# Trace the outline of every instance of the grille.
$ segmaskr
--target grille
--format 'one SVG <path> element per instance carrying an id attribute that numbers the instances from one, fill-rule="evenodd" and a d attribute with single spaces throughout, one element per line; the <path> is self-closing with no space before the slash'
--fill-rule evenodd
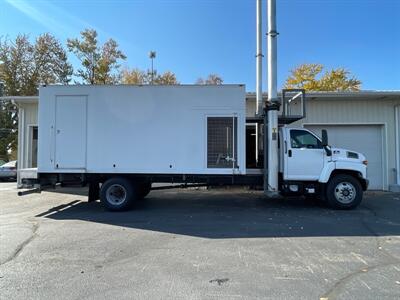
<path id="1" fill-rule="evenodd" d="M 232 168 L 236 167 L 237 157 L 237 117 L 207 117 L 207 168 Z"/>

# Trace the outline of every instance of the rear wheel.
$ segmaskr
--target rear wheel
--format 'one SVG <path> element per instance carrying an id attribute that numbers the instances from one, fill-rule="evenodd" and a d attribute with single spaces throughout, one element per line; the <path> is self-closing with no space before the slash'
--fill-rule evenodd
<path id="1" fill-rule="evenodd" d="M 328 183 L 326 191 L 326 199 L 329 205 L 334 208 L 339 209 L 351 209 L 357 207 L 361 203 L 363 194 L 362 188 L 360 183 L 357 179 L 350 175 L 341 174 L 333 177 Z"/>
<path id="2" fill-rule="evenodd" d="M 138 193 L 137 189 L 134 184 L 125 178 L 116 177 L 109 179 L 101 186 L 100 195 L 100 199 L 102 203 L 107 210 L 114 211 L 122 211 L 130 209 L 137 200 L 138 198 Z"/>

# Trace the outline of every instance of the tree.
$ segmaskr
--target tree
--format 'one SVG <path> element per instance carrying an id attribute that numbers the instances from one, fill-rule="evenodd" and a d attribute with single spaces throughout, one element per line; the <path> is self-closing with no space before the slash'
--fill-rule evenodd
<path id="1" fill-rule="evenodd" d="M 153 73 L 153 82 L 152 78 L 151 70 L 143 71 L 137 68 L 132 69 L 124 69 L 121 73 L 121 82 L 124 84 L 147 85 L 145 84 L 166 85 L 174 85 L 179 84 L 175 74 L 171 71 L 167 71 L 162 74 L 158 74 L 156 70 Z"/>
<path id="2" fill-rule="evenodd" d="M 361 86 L 361 81 L 352 76 L 350 72 L 343 68 L 332 69 L 321 74 L 325 67 L 321 64 L 303 64 L 290 71 L 292 72 L 287 79 L 284 87 L 289 89 L 294 88 L 300 88 L 311 91 L 359 91 Z"/>
<path id="3" fill-rule="evenodd" d="M 58 40 L 50 34 L 46 33 L 41 35 L 36 39 L 34 44 L 30 43 L 28 35 L 18 35 L 14 42 L 8 39 L 0 40 L 0 60 L 2 63 L 0 66 L 0 81 L 4 84 L 3 91 L 4 95 L 25 96 L 37 95 L 38 92 L 37 87 L 41 84 L 68 83 L 72 74 L 72 66 L 68 61 L 66 51 Z"/>
<path id="4" fill-rule="evenodd" d="M 120 66 L 119 63 L 120 60 L 125 60 L 126 56 L 118 49 L 118 45 L 116 41 L 112 39 L 110 39 L 101 46 L 98 45 L 97 32 L 92 29 L 86 29 L 81 32 L 81 39 L 76 38 L 67 40 L 67 46 L 70 52 L 74 53 L 81 62 L 83 68 L 79 69 L 77 72 L 77 76 L 81 77 L 84 83 L 93 84 L 113 84 L 119 81 L 118 73 L 117 72 Z"/>
<path id="5" fill-rule="evenodd" d="M 17 149 L 17 114 L 15 105 L 9 101 L 0 101 L 0 160 L 8 161 L 11 153 L 15 153 Z"/>
<path id="6" fill-rule="evenodd" d="M 173 72 L 169 71 L 167 71 L 162 74 L 159 75 L 155 74 L 157 76 L 154 76 L 154 84 L 167 85 L 175 85 L 180 83 L 177 80 L 176 76 Z"/>
<path id="7" fill-rule="evenodd" d="M 26 96 L 37 95 L 38 91 L 38 85 L 43 84 L 62 83 L 64 84 L 68 83 L 72 74 L 72 67 L 68 62 L 66 52 L 59 41 L 53 36 L 49 34 L 45 34 L 41 35 L 36 39 L 34 44 L 31 43 L 28 35 L 20 34 L 12 41 L 7 38 L 0 39 L 0 81 L 2 85 L 2 93 L 6 96 Z M 17 146 L 17 107 L 11 101 L 0 101 L 0 159 L 7 160 L 11 151 L 15 153 Z"/>
<path id="8" fill-rule="evenodd" d="M 46 33 L 37 37 L 34 47 L 34 56 L 35 66 L 33 75 L 35 80 L 43 84 L 59 83 L 64 84 L 68 84 L 70 81 L 70 77 L 73 73 L 72 65 L 68 61 L 67 54 L 65 50 L 58 40 L 53 36 L 47 33 Z"/>
<path id="9" fill-rule="evenodd" d="M 207 78 L 205 79 L 201 78 L 197 79 L 196 84 L 207 85 L 221 85 L 223 82 L 223 78 L 216 74 L 209 74 Z"/>
<path id="10" fill-rule="evenodd" d="M 145 84 L 145 80 L 146 74 L 141 70 L 137 68 L 136 68 L 129 70 L 130 69 L 126 69 L 122 70 L 121 75 L 121 81 L 123 84 L 127 84 L 140 85 Z"/>
<path id="11" fill-rule="evenodd" d="M 32 87 L 36 83 L 31 83 L 32 75 L 34 68 L 34 63 L 33 54 L 34 48 L 29 41 L 29 37 L 26 35 L 18 35 L 14 41 L 10 41 L 9 39 L 4 39 L 0 40 L 0 60 L 2 63 L 0 66 L 0 80 L 3 84 L 3 91 L 4 95 L 34 95 L 37 93 L 37 89 Z"/>
<path id="12" fill-rule="evenodd" d="M 350 77 L 350 72 L 343 68 L 334 69 L 329 71 L 324 74 L 320 80 L 321 90 L 328 91 L 359 91 L 361 86 L 361 81 L 354 77 Z"/>

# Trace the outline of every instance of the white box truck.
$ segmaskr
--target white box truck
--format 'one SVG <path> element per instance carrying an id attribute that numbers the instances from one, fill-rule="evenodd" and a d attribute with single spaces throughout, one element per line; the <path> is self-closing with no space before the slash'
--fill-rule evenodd
<path id="1" fill-rule="evenodd" d="M 182 183 L 181 187 L 195 186 L 232 185 L 262 186 L 265 168 L 246 168 L 246 151 L 251 151 L 246 147 L 246 106 L 245 87 L 241 85 L 221 85 L 209 86 L 189 85 L 167 86 L 132 86 L 128 85 L 106 86 L 81 85 L 65 86 L 41 86 L 39 96 L 38 180 L 33 183 L 40 185 L 36 191 L 59 184 L 76 184 L 89 185 L 89 201 L 99 199 L 107 209 L 115 211 L 128 209 L 150 192 L 153 183 Z M 325 131 L 322 139 L 304 128 L 290 128 L 283 124 L 300 119 L 284 114 L 281 118 L 281 125 L 277 133 L 279 142 L 279 190 L 282 195 L 312 195 L 326 200 L 332 207 L 345 209 L 355 207 L 361 202 L 363 191 L 367 189 L 366 160 L 362 153 L 329 147 Z M 260 123 L 265 130 L 265 119 L 257 117 L 247 121 Z M 284 111 L 288 111 L 287 102 Z"/>

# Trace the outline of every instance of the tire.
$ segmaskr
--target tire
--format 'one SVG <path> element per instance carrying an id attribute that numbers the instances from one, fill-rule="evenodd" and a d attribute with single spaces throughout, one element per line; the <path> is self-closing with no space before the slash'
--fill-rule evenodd
<path id="1" fill-rule="evenodd" d="M 138 197 L 141 201 L 143 199 L 150 193 L 151 189 L 151 182 L 142 182 L 144 183 L 140 183 L 138 187 Z"/>
<path id="2" fill-rule="evenodd" d="M 362 187 L 360 183 L 357 179 L 350 175 L 343 174 L 339 174 L 330 179 L 327 185 L 326 194 L 326 198 L 327 204 L 331 207 L 335 209 L 352 209 L 356 207 L 361 203 L 363 195 Z"/>
<path id="3" fill-rule="evenodd" d="M 138 191 L 136 185 L 127 179 L 120 177 L 116 177 L 107 180 L 101 187 L 100 194 L 100 199 L 103 205 L 107 210 L 112 211 L 124 211 L 130 209 L 133 205 L 138 199 Z"/>

